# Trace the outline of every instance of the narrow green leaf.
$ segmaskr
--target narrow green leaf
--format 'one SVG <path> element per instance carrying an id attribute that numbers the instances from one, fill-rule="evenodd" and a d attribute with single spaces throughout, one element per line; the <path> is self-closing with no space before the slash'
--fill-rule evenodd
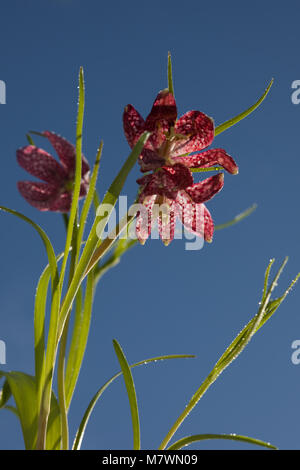
<path id="1" fill-rule="evenodd" d="M 262 96 L 259 99 L 256 103 L 244 111 L 233 118 L 228 120 L 215 128 L 215 137 L 240 121 L 242 120 L 254 111 L 263 101 L 266 97 L 269 92 L 274 80 L 272 79 L 269 84 Z"/>
<path id="2" fill-rule="evenodd" d="M 42 274 L 39 280 L 36 293 L 34 311 L 34 333 L 35 365 L 35 374 L 38 391 L 38 403 L 40 404 L 42 393 L 42 387 L 44 382 L 45 362 L 45 325 L 46 307 L 48 287 L 50 279 L 50 268 L 48 264 Z"/>
<path id="3" fill-rule="evenodd" d="M 94 280 L 95 286 L 105 273 L 110 269 L 114 267 L 119 264 L 122 255 L 124 254 L 131 248 L 137 244 L 137 240 L 133 239 L 132 240 L 128 239 L 120 239 L 113 254 L 102 264 L 98 263 L 93 270 L 94 272 Z"/>
<path id="4" fill-rule="evenodd" d="M 168 52 L 168 88 L 170 93 L 174 96 L 174 88 L 173 84 L 172 69 L 171 54 L 172 53 Z"/>
<path id="5" fill-rule="evenodd" d="M 221 230 L 230 226 L 234 225 L 250 215 L 256 210 L 257 206 L 257 204 L 253 204 L 252 206 L 241 213 L 235 216 L 234 219 L 231 220 L 222 224 L 217 225 L 215 226 L 215 230 Z"/>
<path id="6" fill-rule="evenodd" d="M 97 235 L 99 239 L 100 239 L 108 219 L 116 203 L 127 178 L 129 173 L 133 167 L 144 146 L 150 135 L 150 132 L 144 132 L 137 142 L 125 163 L 109 188 L 107 192 L 104 197 L 103 201 L 99 208 L 100 211 L 101 206 L 110 206 L 110 208 L 105 216 L 101 215 L 96 218 L 97 222 Z M 101 239 L 99 243 L 101 243 Z"/>
<path id="7" fill-rule="evenodd" d="M 212 370 L 194 394 L 188 404 L 170 429 L 160 445 L 159 449 L 165 449 L 172 437 L 192 410 L 197 404 L 204 394 L 220 375 L 241 353 L 254 335 L 258 330 L 278 307 L 279 306 L 278 299 L 276 299 L 276 305 L 272 309 L 272 313 L 268 311 L 271 295 L 274 289 L 277 285 L 278 280 L 287 262 L 287 258 L 285 258 L 268 289 L 263 300 L 260 304 L 258 312 L 237 336 L 220 358 Z M 282 297 L 282 301 L 300 276 L 300 272 L 295 280 L 291 284 Z"/>
<path id="8" fill-rule="evenodd" d="M 281 297 L 280 297 L 269 302 L 266 309 L 266 312 L 258 328 L 258 329 L 271 318 L 286 297 L 300 277 L 300 273 L 298 273 L 294 280 L 293 280 L 288 288 Z"/>
<path id="9" fill-rule="evenodd" d="M 26 136 L 27 139 L 29 144 L 30 145 L 34 146 L 35 145 L 33 140 L 29 133 L 27 133 Z"/>
<path id="10" fill-rule="evenodd" d="M 100 204 L 100 198 L 98 193 L 96 189 L 95 188 L 93 199 L 93 204 L 95 213 L 95 217 L 97 214 L 97 210 Z"/>
<path id="11" fill-rule="evenodd" d="M 50 265 L 48 264 L 45 268 L 39 280 L 36 292 L 34 311 L 34 325 L 35 359 L 35 377 L 37 389 L 37 407 L 40 411 L 43 391 L 45 385 L 46 375 L 45 343 L 45 329 L 46 307 L 48 289 L 50 274 Z M 64 257 L 64 253 L 60 253 L 56 258 L 57 263 Z M 56 302 L 58 312 L 58 305 L 55 298 L 58 300 L 58 295 L 53 295 L 54 307 Z"/>
<path id="12" fill-rule="evenodd" d="M 52 301 L 51 318 L 50 323 L 56 320 L 58 316 L 59 306 L 59 298 L 60 298 L 58 286 L 58 276 L 57 263 L 53 247 L 46 233 L 42 230 L 40 226 L 27 217 L 20 213 L 14 210 L 1 206 L 0 205 L 0 210 L 2 210 L 16 216 L 31 225 L 37 232 L 42 240 L 44 245 L 46 249 L 48 259 L 51 272 L 52 286 Z M 48 408 L 50 411 L 51 385 L 48 389 L 48 394 L 45 395 L 45 400 L 49 402 Z M 45 381 L 48 377 L 47 373 L 52 373 L 53 366 L 48 362 L 48 370 L 47 367 L 47 360 L 46 363 L 46 370 Z M 40 358 L 37 366 L 40 372 L 42 365 L 43 359 Z M 43 435 L 43 442 L 45 442 L 46 436 L 46 428 L 44 428 Z M 36 387 L 43 389 L 43 384 L 41 384 Z M 52 341 L 50 336 L 50 346 Z M 39 355 L 41 350 L 39 349 Z"/>
<path id="13" fill-rule="evenodd" d="M 262 297 L 262 301 L 264 301 L 267 293 L 268 284 L 270 271 L 273 264 L 275 260 L 276 259 L 271 259 L 268 265 L 265 273 L 264 282 L 263 293 Z"/>
<path id="14" fill-rule="evenodd" d="M 75 450 L 80 450 L 85 431 L 90 417 L 93 410 L 96 404 L 103 393 L 113 381 L 123 374 L 120 372 L 111 377 L 96 393 L 93 397 L 88 406 L 81 421 L 80 425 L 77 431 L 74 441 L 72 449 Z M 144 360 L 134 364 L 130 366 L 131 368 L 143 365 L 146 365 L 153 362 L 156 363 L 156 362 L 170 359 L 187 358 L 194 358 L 194 355 L 179 354 L 173 355 L 160 356 Z"/>
<path id="15" fill-rule="evenodd" d="M 75 179 L 68 225 L 66 241 L 62 266 L 59 279 L 59 283 L 54 293 L 52 301 L 46 353 L 45 370 L 45 381 L 42 390 L 42 396 L 41 411 L 39 415 L 38 437 L 37 442 L 37 449 L 44 449 L 47 426 L 51 403 L 51 392 L 56 354 L 59 338 L 62 331 L 58 335 L 59 316 L 61 293 L 63 285 L 68 257 L 74 236 L 77 232 L 74 227 L 77 217 L 78 201 L 80 192 L 82 160 L 82 136 L 84 105 L 84 85 L 83 70 L 80 66 L 79 77 L 79 92 L 76 135 L 76 156 Z M 63 422 L 64 426 L 66 422 L 64 418 Z"/>
<path id="16" fill-rule="evenodd" d="M 67 233 L 69 221 L 69 217 L 67 213 L 62 213 L 62 216 L 64 224 L 66 231 Z"/>
<path id="17" fill-rule="evenodd" d="M 174 443 L 170 446 L 169 446 L 167 450 L 178 450 L 195 442 L 198 442 L 203 440 L 218 439 L 239 441 L 264 447 L 271 449 L 276 449 L 278 448 L 264 441 L 246 436 L 233 434 L 197 434 L 182 438 Z"/>
<path id="18" fill-rule="evenodd" d="M 80 250 L 80 246 L 82 242 L 83 235 L 86 222 L 90 207 L 94 198 L 97 179 L 100 165 L 100 161 L 103 147 L 103 142 L 101 141 L 97 154 L 93 170 L 90 181 L 88 192 L 85 198 L 81 213 L 79 224 L 78 234 L 77 239 L 77 247 L 76 260 L 78 260 Z"/>
<path id="19" fill-rule="evenodd" d="M 135 217 L 136 216 L 129 216 L 126 214 L 116 226 L 113 230 L 102 242 L 97 248 L 94 253 L 86 269 L 85 275 L 87 275 L 94 267 L 109 251 L 115 243 L 117 239 L 128 226 Z"/>
<path id="20" fill-rule="evenodd" d="M 14 415 L 15 413 L 15 415 L 19 420 L 19 417 L 17 409 L 15 407 L 7 405 L 8 406 L 5 406 L 2 408 L 12 412 Z"/>
<path id="21" fill-rule="evenodd" d="M 212 166 L 214 167 L 204 168 L 190 168 L 191 172 L 196 173 L 203 172 L 216 171 L 220 171 L 224 170 L 224 168 L 220 166 Z"/>
<path id="22" fill-rule="evenodd" d="M 44 450 L 46 445 L 47 427 L 48 420 L 51 408 L 51 393 L 54 369 L 57 347 L 57 331 L 61 291 L 59 284 L 58 283 L 52 295 L 50 315 L 45 362 L 45 371 L 42 376 L 43 380 L 40 386 L 41 391 L 39 395 L 41 395 L 41 403 L 39 413 L 37 445 L 37 450 Z"/>
<path id="23" fill-rule="evenodd" d="M 3 408 L 6 404 L 10 398 L 12 394 L 8 383 L 6 379 L 0 391 L 0 408 Z M 0 372 L 0 380 L 1 378 L 1 370 Z"/>
<path id="24" fill-rule="evenodd" d="M 47 433 L 46 446 L 46 450 L 61 450 L 61 421 L 60 408 L 56 397 L 53 391 L 52 393 L 51 398 L 51 403 L 50 412 L 48 420 Z"/>
<path id="25" fill-rule="evenodd" d="M 69 287 L 62 305 L 60 316 L 60 321 L 58 339 L 62 332 L 64 324 L 66 320 L 74 299 L 81 283 L 88 273 L 87 268 L 89 265 L 97 245 L 101 243 L 100 239 L 106 224 L 107 218 L 103 215 L 96 217 L 79 261 L 76 268 L 72 281 Z M 107 215 L 109 217 L 118 198 L 128 175 L 134 165 L 144 146 L 150 134 L 146 132 L 142 134 L 142 135 L 135 146 L 115 179 L 111 185 L 103 200 L 102 204 L 109 205 L 110 208 Z"/>
<path id="26" fill-rule="evenodd" d="M 132 421 L 133 437 L 133 446 L 134 450 L 140 450 L 140 428 L 138 408 L 137 401 L 136 393 L 133 379 L 129 364 L 122 349 L 117 340 L 113 340 L 113 344 L 123 375 L 127 392 L 130 405 Z"/>
<path id="27" fill-rule="evenodd" d="M 74 324 L 68 357 L 66 371 L 65 387 L 66 391 L 66 407 L 69 408 L 78 378 L 82 363 L 85 351 L 89 333 L 92 313 L 94 278 L 94 271 L 92 270 L 87 277 L 86 288 L 83 309 L 82 307 L 81 288 L 78 292 L 79 298 L 76 297 L 76 304 Z"/>
<path id="28" fill-rule="evenodd" d="M 21 213 L 3 206 L 0 206 L 0 210 L 2 210 L 6 212 L 16 216 L 26 222 L 34 228 L 41 238 L 46 249 L 48 259 L 51 270 L 52 282 L 55 282 L 55 278 L 57 281 L 57 266 L 56 259 L 53 247 L 48 237 L 42 228 L 37 224 L 27 217 Z"/>
<path id="29" fill-rule="evenodd" d="M 82 164 L 82 135 L 83 127 L 84 105 L 84 82 L 83 69 L 84 68 L 80 67 L 79 76 L 79 87 L 78 108 L 77 117 L 76 140 L 76 156 L 75 179 L 70 212 L 65 248 L 64 257 L 61 271 L 60 276 L 60 285 L 62 286 L 64 278 L 66 266 L 70 249 L 72 242 L 74 227 L 76 220 L 78 208 L 78 203 L 80 191 L 81 184 Z"/>

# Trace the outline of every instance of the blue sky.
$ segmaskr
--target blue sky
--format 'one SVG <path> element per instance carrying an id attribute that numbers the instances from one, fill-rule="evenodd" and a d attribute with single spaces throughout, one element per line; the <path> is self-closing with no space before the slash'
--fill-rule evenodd
<path id="1" fill-rule="evenodd" d="M 53 130 L 74 142 L 78 69 L 83 65 L 86 82 L 86 101 L 83 148 L 89 162 L 93 162 L 101 138 L 105 141 L 98 190 L 102 196 L 130 150 L 123 134 L 121 118 L 124 106 L 130 102 L 146 117 L 158 91 L 167 86 L 166 66 L 168 50 L 172 54 L 175 91 L 179 115 L 190 109 L 198 109 L 213 117 L 217 125 L 248 107 L 260 96 L 272 77 L 276 80 L 264 104 L 245 120 L 216 138 L 213 147 L 223 147 L 237 160 L 240 171 L 238 176 L 225 175 L 224 189 L 207 205 L 217 223 L 223 223 L 256 202 L 259 206 L 253 215 L 236 226 L 215 233 L 214 241 L 199 251 L 185 251 L 183 240 L 176 240 L 166 249 L 159 240 L 150 241 L 125 255 L 120 265 L 109 272 L 98 286 L 88 346 L 77 390 L 70 410 L 70 424 L 72 437 L 92 394 L 119 369 L 112 345 L 113 337 L 120 342 L 130 363 L 161 354 L 194 353 L 197 359 L 171 361 L 139 368 L 134 374 L 139 403 L 143 449 L 155 449 L 197 388 L 233 338 L 256 312 L 262 289 L 264 271 L 270 258 L 276 258 L 276 269 L 286 254 L 290 259 L 277 289 L 278 296 L 300 270 L 299 234 L 300 106 L 291 103 L 292 82 L 300 78 L 298 55 L 299 31 L 299 2 L 249 2 L 157 1 L 106 2 L 70 0 L 10 1 L 1 3 L 0 59 L 0 79 L 6 82 L 7 103 L 0 106 L 0 151 L 2 166 L 0 202 L 31 217 L 45 229 L 59 253 L 64 245 L 64 229 L 60 215 L 42 213 L 29 206 L 18 193 L 15 182 L 28 177 L 16 163 L 15 150 L 26 143 L 27 130 Z M 269 441 L 283 449 L 299 449 L 299 417 L 300 367 L 291 362 L 292 342 L 300 338 L 300 286 L 296 286 L 270 322 L 258 333 L 244 352 L 210 389 L 177 433 L 176 438 L 198 433 L 232 433 L 243 434 Z M 40 240 L 31 228 L 9 215 L 1 214 L 0 339 L 6 341 L 7 363 L 1 369 L 33 372 L 33 312 L 35 288 L 46 259 Z M 83 444 L 83 449 L 127 449 L 132 447 L 129 406 L 123 381 L 118 380 L 105 392 L 90 421 Z M 23 448 L 22 436 L 15 417 L 7 411 L 1 411 L 0 449 Z M 190 448 L 235 449 L 249 447 L 227 441 L 206 442 Z M 139 171 L 136 166 L 128 178 L 123 193 L 133 200 Z M 36 143 L 50 151 L 43 140 Z"/>

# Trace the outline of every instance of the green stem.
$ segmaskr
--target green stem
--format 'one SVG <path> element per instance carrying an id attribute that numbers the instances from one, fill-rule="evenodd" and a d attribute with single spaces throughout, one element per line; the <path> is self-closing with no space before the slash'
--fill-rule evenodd
<path id="1" fill-rule="evenodd" d="M 161 444 L 158 449 L 160 450 L 164 450 L 175 433 L 186 418 L 207 390 L 213 383 L 217 379 L 218 375 L 217 375 L 212 371 L 205 380 L 192 398 L 189 403 L 177 419 L 163 440 Z"/>
<path id="2" fill-rule="evenodd" d="M 58 398 L 61 416 L 62 447 L 61 445 L 62 450 L 69 450 L 69 435 L 68 422 L 67 409 L 65 395 L 65 360 L 67 341 L 68 336 L 69 318 L 68 318 L 65 324 L 63 332 L 61 338 L 58 361 L 57 379 L 58 387 Z"/>
<path id="3" fill-rule="evenodd" d="M 68 336 L 69 324 L 69 316 L 65 323 L 63 331 L 61 337 L 58 360 L 57 378 L 58 388 L 58 399 L 61 415 L 62 446 L 62 450 L 69 450 L 69 435 L 67 409 L 65 389 L 65 372 L 66 352 Z M 70 285 L 74 274 L 75 266 L 78 254 L 77 249 L 79 248 L 77 243 L 78 231 L 77 225 L 78 217 L 78 211 L 76 211 L 75 221 L 71 244 L 72 251 L 71 254 L 71 260 L 70 264 L 68 286 Z M 68 233 L 68 226 L 65 227 Z"/>
<path id="4" fill-rule="evenodd" d="M 62 304 L 58 331 L 57 342 L 60 339 L 64 326 L 66 320 L 77 292 L 84 279 L 97 263 L 107 252 L 120 234 L 127 226 L 133 220 L 134 216 L 130 216 L 126 215 L 116 227 L 114 231 L 115 236 L 108 235 L 108 237 L 102 241 L 99 247 L 95 251 L 98 239 L 95 234 L 91 242 L 89 239 L 90 245 L 85 252 L 81 257 L 77 266 L 69 288 Z"/>

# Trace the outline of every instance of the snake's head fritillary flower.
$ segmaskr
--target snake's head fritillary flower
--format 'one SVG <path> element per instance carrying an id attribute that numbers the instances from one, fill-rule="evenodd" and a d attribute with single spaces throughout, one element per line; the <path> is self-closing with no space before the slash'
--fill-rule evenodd
<path id="1" fill-rule="evenodd" d="M 151 133 L 139 158 L 140 167 L 142 172 L 153 171 L 136 181 L 140 186 L 139 203 L 143 204 L 147 211 L 146 215 L 139 212 L 136 227 L 137 236 L 142 244 L 150 235 L 153 219 L 157 219 L 160 236 L 167 246 L 174 237 L 175 220 L 178 216 L 187 230 L 203 238 L 207 241 L 212 241 L 214 226 L 213 221 L 209 212 L 203 203 L 211 198 L 222 189 L 224 182 L 224 174 L 217 174 L 198 183 L 194 184 L 191 169 L 207 169 L 216 165 L 223 167 L 226 171 L 232 174 L 238 174 L 238 168 L 233 158 L 220 148 L 203 151 L 214 141 L 214 123 L 212 119 L 202 112 L 193 110 L 186 113 L 178 119 L 176 102 L 172 93 L 167 89 L 159 92 L 154 102 L 150 113 L 145 120 L 131 104 L 126 106 L 123 115 L 123 122 L 124 132 L 131 149 L 146 130 Z M 168 213 L 153 212 L 156 205 L 164 205 Z"/>
<path id="2" fill-rule="evenodd" d="M 218 164 L 231 174 L 238 174 L 238 168 L 232 157 L 228 155 L 224 149 L 213 149 L 197 154 L 193 153 L 201 151 L 213 143 L 214 136 L 214 123 L 212 119 L 200 111 L 189 111 L 177 120 L 177 109 L 175 99 L 168 89 L 159 92 L 154 102 L 150 113 L 145 121 L 132 105 L 126 105 L 123 115 L 123 125 L 126 138 L 131 148 L 134 146 L 144 131 L 152 132 L 139 158 L 142 173 L 165 166 L 172 166 L 179 163 L 189 168 L 207 168 Z"/>
<path id="3" fill-rule="evenodd" d="M 20 166 L 33 176 L 37 177 L 44 182 L 24 181 L 18 181 L 18 188 L 21 194 L 29 204 L 42 211 L 46 211 L 69 212 L 71 205 L 75 174 L 76 158 L 76 151 L 74 146 L 64 138 L 52 132 L 44 131 L 43 134 L 50 142 L 58 155 L 60 163 L 54 157 L 44 150 L 35 146 L 31 145 L 26 146 L 17 150 L 17 160 Z M 82 168 L 80 194 L 80 198 L 84 197 L 88 192 L 90 167 L 86 159 L 82 154 Z"/>
<path id="4" fill-rule="evenodd" d="M 166 246 L 173 240 L 175 227 L 176 217 L 179 217 L 185 228 L 190 232 L 202 238 L 208 242 L 212 241 L 214 226 L 212 218 L 208 210 L 203 203 L 209 200 L 222 189 L 224 182 L 224 176 L 221 172 L 198 183 L 193 184 L 193 178 L 189 169 L 181 164 L 176 164 L 172 167 L 163 167 L 152 173 L 141 178 L 137 181 L 141 186 L 141 190 L 138 201 L 143 204 L 146 210 L 146 214 L 140 212 L 137 218 L 136 233 L 139 240 L 143 245 L 151 233 L 151 231 L 156 218 L 160 236 Z"/>

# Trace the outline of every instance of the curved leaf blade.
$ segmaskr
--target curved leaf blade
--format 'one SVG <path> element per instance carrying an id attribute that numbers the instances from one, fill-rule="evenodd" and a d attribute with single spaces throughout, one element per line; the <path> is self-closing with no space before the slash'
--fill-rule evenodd
<path id="1" fill-rule="evenodd" d="M 287 262 L 287 257 L 286 257 L 277 272 L 267 292 L 264 296 L 264 300 L 261 302 L 257 313 L 237 336 L 225 351 L 208 375 L 194 394 L 185 408 L 178 417 L 159 446 L 159 450 L 164 450 L 175 433 L 199 401 L 210 387 L 217 379 L 220 375 L 241 353 L 250 341 L 253 336 L 258 330 L 272 315 L 286 296 L 300 276 L 300 272 L 279 300 L 275 299 L 275 306 L 271 300 L 271 295 Z M 269 273 L 269 268 L 273 261 L 271 260 L 266 272 L 264 284 Z M 271 311 L 268 310 L 271 302 Z"/>
<path id="2" fill-rule="evenodd" d="M 135 387 L 131 371 L 125 355 L 121 347 L 118 342 L 114 338 L 113 344 L 123 375 L 128 396 L 130 407 L 132 420 L 133 438 L 133 442 L 134 450 L 140 450 L 140 428 L 138 407 L 136 394 Z"/>
<path id="3" fill-rule="evenodd" d="M 0 408 L 4 408 L 6 404 L 12 395 L 11 390 L 7 381 L 6 379 L 0 391 Z M 2 377 L 2 373 L 0 370 L 0 380 Z"/>
<path id="4" fill-rule="evenodd" d="M 85 351 L 89 333 L 92 313 L 93 296 L 94 286 L 94 271 L 92 270 L 87 277 L 86 289 L 83 306 L 82 305 L 82 300 L 81 289 L 77 292 L 74 325 L 67 363 L 66 370 L 65 386 L 66 394 L 66 408 L 68 409 L 70 405 L 80 371 Z"/>
<path id="5" fill-rule="evenodd" d="M 258 205 L 254 203 L 253 205 L 241 213 L 237 215 L 231 220 L 227 222 L 220 224 L 219 224 L 215 226 L 215 230 L 221 230 L 230 226 L 234 225 L 249 216 L 256 210 L 257 206 Z"/>
<path id="6" fill-rule="evenodd" d="M 72 448 L 74 450 L 80 450 L 85 431 L 90 417 L 95 406 L 101 396 L 111 383 L 116 379 L 122 375 L 122 372 L 118 372 L 107 381 L 96 393 L 93 397 L 88 406 L 85 412 L 78 429 L 76 434 Z M 171 359 L 192 358 L 196 357 L 194 355 L 180 354 L 170 355 L 160 356 L 144 360 L 136 363 L 130 366 L 131 368 L 151 363 Z"/>
<path id="7" fill-rule="evenodd" d="M 257 108 L 260 106 L 260 105 L 264 100 L 269 92 L 274 80 L 275 79 L 272 79 L 269 84 L 262 96 L 260 97 L 256 103 L 244 111 L 233 118 L 226 121 L 222 124 L 216 127 L 215 130 L 215 136 L 216 136 L 223 132 L 237 123 L 242 120 L 249 115 Z"/>
<path id="8" fill-rule="evenodd" d="M 0 210 L 11 214 L 16 216 L 22 220 L 26 222 L 34 228 L 41 238 L 46 250 L 49 264 L 51 268 L 52 283 L 56 281 L 58 276 L 57 273 L 57 266 L 55 254 L 53 247 L 48 237 L 44 231 L 41 227 L 26 216 L 19 212 L 8 208 L 4 206 L 0 206 Z"/>
<path id="9" fill-rule="evenodd" d="M 230 440 L 248 443 L 248 444 L 252 444 L 276 450 L 278 448 L 273 445 L 267 442 L 254 438 L 246 436 L 233 434 L 196 434 L 198 435 L 193 435 L 182 438 L 174 443 L 170 446 L 169 446 L 167 450 L 178 450 L 195 442 L 199 442 L 204 440 L 217 439 Z"/>

